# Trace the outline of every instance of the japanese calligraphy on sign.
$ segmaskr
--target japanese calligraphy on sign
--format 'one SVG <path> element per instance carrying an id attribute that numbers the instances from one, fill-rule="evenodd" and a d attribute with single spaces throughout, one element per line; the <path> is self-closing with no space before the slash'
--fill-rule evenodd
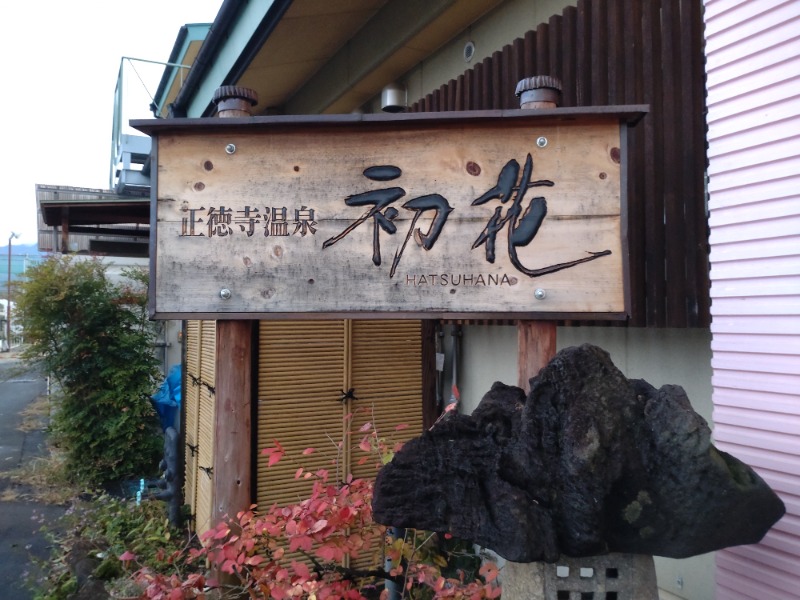
<path id="1" fill-rule="evenodd" d="M 260 318 L 301 313 L 311 317 L 380 315 L 548 318 L 619 318 L 625 315 L 622 172 L 620 118 L 606 115 L 565 121 L 532 117 L 483 119 L 473 126 L 463 120 L 350 123 L 320 134 L 306 120 L 292 127 L 255 118 L 252 126 L 178 130 L 155 134 L 159 167 L 156 200 L 156 251 L 151 260 L 156 273 L 155 317 L 229 314 Z"/>

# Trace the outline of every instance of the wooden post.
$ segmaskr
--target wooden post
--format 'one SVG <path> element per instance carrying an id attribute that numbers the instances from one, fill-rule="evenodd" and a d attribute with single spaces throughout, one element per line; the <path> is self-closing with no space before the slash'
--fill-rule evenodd
<path id="1" fill-rule="evenodd" d="M 556 344 L 557 326 L 555 321 L 532 321 L 517 321 L 518 341 L 518 384 L 527 394 L 530 390 L 529 380 L 536 375 L 556 355 Z M 503 570 L 503 600 L 545 600 L 545 566 L 542 562 L 526 563 L 514 563 L 508 560 Z M 559 81 L 549 77 L 533 77 L 519 82 L 516 91 L 523 109 L 555 108 L 561 87 Z"/>
<path id="2" fill-rule="evenodd" d="M 519 369 L 518 379 L 520 387 L 529 393 L 530 389 L 529 379 L 539 374 L 539 371 L 556 355 L 556 321 L 517 321 L 517 327 L 518 353 L 517 362 Z M 558 104 L 558 97 L 561 90 L 561 82 L 553 77 L 538 76 L 524 79 L 517 84 L 516 94 L 520 101 L 520 108 L 528 110 L 542 108 L 556 108 Z M 542 289 L 545 296 L 547 290 Z"/>
<path id="3" fill-rule="evenodd" d="M 69 244 L 69 207 L 61 207 L 61 252 L 66 253 L 70 251 Z"/>
<path id="4" fill-rule="evenodd" d="M 552 359 L 556 352 L 556 335 L 557 327 L 555 321 L 530 321 L 517 321 L 518 341 L 518 384 L 527 394 L 530 390 L 529 381 Z M 503 600 L 545 600 L 545 564 L 540 562 L 528 563 L 514 563 L 508 560 L 503 569 Z"/>
<path id="5" fill-rule="evenodd" d="M 556 355 L 556 323 L 552 321 L 519 321 L 517 325 L 518 331 L 518 385 L 527 392 L 530 392 L 529 379 L 537 375 L 540 370 Z M 520 109 L 532 109 L 553 108 L 557 107 L 561 84 L 557 79 L 545 76 L 537 76 L 521 80 L 517 85 L 516 94 L 520 99 Z M 546 297 L 546 289 L 541 291 Z"/>
<path id="6" fill-rule="evenodd" d="M 237 512 L 248 509 L 252 501 L 251 482 L 252 440 L 252 415 L 251 408 L 252 386 L 252 335 L 253 321 L 235 320 L 221 320 L 217 322 L 216 339 L 216 367 L 213 484 L 213 504 L 212 521 L 216 523 L 226 515 L 235 516 Z"/>
<path id="7" fill-rule="evenodd" d="M 517 321 L 518 339 L 518 384 L 526 393 L 530 391 L 529 380 L 537 374 L 556 355 L 556 335 L 557 327 L 555 321 Z"/>
<path id="8" fill-rule="evenodd" d="M 556 354 L 556 335 L 557 327 L 555 321 L 518 321 L 518 383 L 526 392 L 530 391 L 529 380 L 538 374 Z M 630 578 L 628 585 L 633 595 L 627 597 L 653 600 L 657 598 L 655 571 L 652 556 L 621 554 L 609 554 L 602 557 L 584 557 L 579 560 L 561 557 L 559 563 L 566 563 L 575 571 L 585 564 L 608 564 L 623 565 Z M 546 589 L 546 566 L 544 562 L 516 563 L 508 561 L 504 567 L 502 576 L 503 600 L 543 600 L 554 597 L 555 591 Z M 554 78 L 540 76 L 523 80 L 518 83 L 516 94 L 520 99 L 521 109 L 556 108 L 561 87 L 560 81 Z M 542 288 L 543 297 L 546 297 L 546 289 Z"/>
<path id="9" fill-rule="evenodd" d="M 247 510 L 252 502 L 252 355 L 254 320 L 218 320 L 216 332 L 214 446 L 212 506 L 212 520 L 215 524 L 226 515 L 234 517 L 240 511 Z M 214 100 L 217 104 L 219 118 L 250 116 L 248 108 L 256 103 L 254 91 L 225 85 L 214 94 Z"/>

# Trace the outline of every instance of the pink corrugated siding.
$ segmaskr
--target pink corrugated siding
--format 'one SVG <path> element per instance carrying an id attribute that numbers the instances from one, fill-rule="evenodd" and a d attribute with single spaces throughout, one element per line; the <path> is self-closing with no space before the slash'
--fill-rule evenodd
<path id="1" fill-rule="evenodd" d="M 734 548 L 717 553 L 717 600 L 783 600 L 800 597 L 800 0 L 705 0 L 708 102 L 710 215 L 714 432 L 717 445 L 752 465 L 786 502 L 787 514 L 759 545 Z"/>

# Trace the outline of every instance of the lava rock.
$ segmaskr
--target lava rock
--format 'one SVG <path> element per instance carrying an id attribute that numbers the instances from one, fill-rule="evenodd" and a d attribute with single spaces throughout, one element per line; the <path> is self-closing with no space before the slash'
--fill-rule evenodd
<path id="1" fill-rule="evenodd" d="M 577 557 L 617 552 L 647 554 L 681 558 L 735 545 L 757 543 L 786 510 L 782 502 L 749 466 L 712 446 L 708 423 L 693 410 L 683 388 L 671 384 L 658 389 L 641 380 L 627 380 L 601 348 L 588 345 L 564 349 L 532 381 L 527 399 L 520 388 L 495 383 L 471 416 L 449 413 L 430 430 L 405 445 L 377 477 L 373 502 L 374 519 L 387 525 L 445 532 L 471 540 L 514 562 L 555 561 L 561 554 Z"/>

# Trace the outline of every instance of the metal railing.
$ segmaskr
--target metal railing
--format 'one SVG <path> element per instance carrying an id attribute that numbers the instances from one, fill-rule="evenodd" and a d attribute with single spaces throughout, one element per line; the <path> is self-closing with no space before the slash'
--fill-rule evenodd
<path id="1" fill-rule="evenodd" d="M 181 84 L 190 66 L 178 63 L 155 61 L 124 56 L 121 57 L 114 97 L 109 183 L 110 188 L 115 188 L 118 168 L 122 160 L 122 141 L 126 133 L 136 133 L 127 126 L 127 122 L 132 118 L 143 118 L 149 115 L 151 103 L 156 101 L 149 87 L 155 87 L 155 80 L 151 81 L 136 69 L 135 63 L 141 63 L 147 65 L 154 65 L 177 69 Z M 140 93 L 137 98 L 129 96 L 133 86 Z M 126 100 L 134 102 L 134 106 L 124 106 Z M 131 85 L 128 81 L 131 75 L 136 76 Z M 129 69 L 126 77 L 126 64 Z"/>

